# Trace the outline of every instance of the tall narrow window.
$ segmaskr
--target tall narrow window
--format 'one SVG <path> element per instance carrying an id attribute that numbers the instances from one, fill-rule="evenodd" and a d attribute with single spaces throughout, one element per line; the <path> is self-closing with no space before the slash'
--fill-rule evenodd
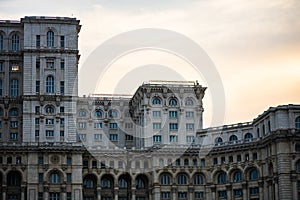
<path id="1" fill-rule="evenodd" d="M 295 121 L 295 127 L 296 129 L 300 129 L 300 116 L 296 118 Z"/>
<path id="2" fill-rule="evenodd" d="M 65 93 L 65 90 L 64 81 L 61 81 L 60 84 L 60 93 L 63 94 Z"/>
<path id="3" fill-rule="evenodd" d="M 60 45 L 61 47 L 65 47 L 65 36 L 60 36 Z"/>
<path id="4" fill-rule="evenodd" d="M 52 76 L 48 76 L 46 80 L 46 93 L 54 93 L 54 77 Z"/>
<path id="5" fill-rule="evenodd" d="M 0 34 L 0 50 L 3 50 L 3 36 L 4 35 Z"/>
<path id="6" fill-rule="evenodd" d="M 0 96 L 4 95 L 3 94 L 3 91 L 2 80 L 0 80 Z"/>
<path id="7" fill-rule="evenodd" d="M 39 93 L 40 91 L 40 81 L 36 81 L 36 93 Z"/>
<path id="8" fill-rule="evenodd" d="M 4 69 L 4 62 L 2 61 L 0 61 L 0 71 L 3 71 Z"/>
<path id="9" fill-rule="evenodd" d="M 65 61 L 62 59 L 60 64 L 61 70 L 64 70 L 65 68 Z"/>
<path id="10" fill-rule="evenodd" d="M 54 47 L 54 32 L 52 31 L 48 31 L 47 34 L 47 47 Z"/>
<path id="11" fill-rule="evenodd" d="M 40 47 L 40 35 L 36 35 L 36 47 Z"/>
<path id="12" fill-rule="evenodd" d="M 15 34 L 12 36 L 12 50 L 14 51 L 18 51 L 20 48 L 20 42 L 19 35 Z"/>
<path id="13" fill-rule="evenodd" d="M 13 79 L 12 78 L 10 87 L 11 91 L 11 96 L 18 96 L 19 94 L 19 81 L 17 79 Z"/>

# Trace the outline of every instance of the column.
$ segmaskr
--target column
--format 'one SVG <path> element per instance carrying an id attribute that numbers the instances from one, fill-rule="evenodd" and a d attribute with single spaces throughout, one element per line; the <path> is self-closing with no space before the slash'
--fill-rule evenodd
<path id="1" fill-rule="evenodd" d="M 21 189 L 21 200 L 25 200 L 25 191 L 26 187 L 24 186 L 22 186 Z"/>
<path id="2" fill-rule="evenodd" d="M 135 200 L 136 198 L 136 188 L 133 188 L 131 189 L 132 193 L 132 200 Z"/>
<path id="3" fill-rule="evenodd" d="M 193 198 L 194 188 L 193 187 L 189 187 L 188 190 L 189 193 L 188 196 L 189 194 L 188 199 L 191 200 L 195 198 Z"/>
<path id="4" fill-rule="evenodd" d="M 264 182 L 261 180 L 258 181 L 259 189 L 259 199 L 263 199 L 264 195 L 263 197 L 263 190 Z"/>
<path id="5" fill-rule="evenodd" d="M 49 186 L 44 186 L 44 200 L 49 200 Z"/>
<path id="6" fill-rule="evenodd" d="M 176 187 L 172 187 L 171 192 L 172 190 L 172 200 L 176 200 L 177 199 L 176 196 L 177 188 Z"/>
<path id="7" fill-rule="evenodd" d="M 2 191 L 2 199 L 5 200 L 6 198 L 6 186 L 3 186 L 2 189 L 3 193 Z"/>
<path id="8" fill-rule="evenodd" d="M 99 187 L 97 187 L 97 199 L 100 200 L 101 200 L 101 188 Z"/>
<path id="9" fill-rule="evenodd" d="M 116 187 L 115 186 L 114 191 L 115 200 L 118 200 L 118 193 L 119 189 L 120 188 Z"/>
<path id="10" fill-rule="evenodd" d="M 274 180 L 275 186 L 275 190 L 274 188 L 275 192 L 275 200 L 279 200 L 279 195 L 278 191 L 279 193 L 278 182 L 278 177 L 275 177 Z"/>
<path id="11" fill-rule="evenodd" d="M 227 200 L 231 200 L 232 198 L 232 191 L 231 193 L 232 189 L 232 185 L 228 184 L 226 185 L 227 195 Z"/>
<path id="12" fill-rule="evenodd" d="M 156 200 L 160 200 L 160 187 L 157 183 L 156 185 L 155 183 L 153 191 L 153 197 L 154 195 L 153 199 Z M 151 194 L 149 191 L 149 195 L 150 195 Z M 149 198 L 150 199 L 152 198 L 149 196 Z"/>
<path id="13" fill-rule="evenodd" d="M 62 194 L 61 195 L 62 199 L 66 199 L 66 186 L 65 185 L 61 187 L 61 190 Z"/>
<path id="14" fill-rule="evenodd" d="M 216 199 L 216 186 L 214 185 L 210 187 L 211 191 L 211 199 Z"/>
<path id="15" fill-rule="evenodd" d="M 243 196 L 243 200 L 247 200 L 248 199 L 248 195 L 247 192 L 248 194 L 247 189 L 247 184 L 245 181 L 243 184 L 242 182 Z"/>

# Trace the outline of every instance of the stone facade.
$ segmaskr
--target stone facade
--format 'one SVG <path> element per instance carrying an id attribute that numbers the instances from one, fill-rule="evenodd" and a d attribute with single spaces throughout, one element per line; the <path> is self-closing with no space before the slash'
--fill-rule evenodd
<path id="1" fill-rule="evenodd" d="M 0 21 L 0 182 L 0 199 L 43 200 L 96 200 L 187 200 L 242 199 L 291 200 L 300 199 L 300 105 L 286 105 L 270 108 L 250 122 L 203 129 L 202 115 L 204 110 L 202 101 L 206 88 L 195 82 L 162 82 L 154 81 L 145 83 L 139 87 L 133 96 L 109 95 L 78 97 L 77 89 L 78 61 L 78 36 L 81 26 L 76 18 L 50 17 L 26 17 L 18 21 Z"/>

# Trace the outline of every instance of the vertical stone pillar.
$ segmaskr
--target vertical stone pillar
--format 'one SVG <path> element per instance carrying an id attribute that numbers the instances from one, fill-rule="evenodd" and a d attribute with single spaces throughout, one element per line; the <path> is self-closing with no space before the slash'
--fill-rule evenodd
<path id="1" fill-rule="evenodd" d="M 293 174 L 292 179 L 292 185 L 293 189 L 292 187 L 293 191 L 293 199 L 297 199 L 298 188 L 297 187 L 297 176 L 294 176 Z"/>
<path id="2" fill-rule="evenodd" d="M 259 182 L 258 180 L 259 190 L 259 199 L 263 199 L 264 195 L 263 196 L 263 191 L 264 187 L 263 189 L 264 183 L 261 179 Z"/>
<path id="3" fill-rule="evenodd" d="M 153 191 L 153 197 L 154 195 L 153 200 L 160 200 L 160 187 L 157 183 L 156 185 L 155 183 Z M 151 199 L 150 195 L 149 198 L 150 199 Z"/>
<path id="4" fill-rule="evenodd" d="M 2 191 L 2 199 L 5 200 L 6 198 L 6 186 L 3 186 L 2 189 L 3 193 Z"/>
<path id="5" fill-rule="evenodd" d="M 213 185 L 210 187 L 211 191 L 211 199 L 216 199 L 216 187 L 217 186 Z"/>
<path id="6" fill-rule="evenodd" d="M 188 199 L 191 200 L 195 198 L 193 198 L 194 188 L 193 187 L 189 187 L 188 190 L 189 194 L 188 195 Z"/>
<path id="7" fill-rule="evenodd" d="M 49 186 L 44 186 L 44 200 L 49 200 Z"/>
<path id="8" fill-rule="evenodd" d="M 118 200 L 118 192 L 119 188 L 117 187 L 114 188 L 115 193 L 114 191 L 115 200 Z"/>
<path id="9" fill-rule="evenodd" d="M 231 184 L 227 184 L 226 186 L 227 194 L 227 200 L 231 200 L 232 198 L 232 185 Z"/>
<path id="10" fill-rule="evenodd" d="M 136 198 L 136 188 L 133 187 L 131 190 L 132 192 L 132 200 L 135 200 Z"/>
<path id="11" fill-rule="evenodd" d="M 100 200 L 101 200 L 101 188 L 99 187 L 97 187 L 97 199 Z"/>
<path id="12" fill-rule="evenodd" d="M 177 198 L 176 194 L 177 190 L 177 188 L 176 187 L 172 187 L 171 192 L 172 190 L 172 200 L 176 200 Z"/>
<path id="13" fill-rule="evenodd" d="M 243 196 L 243 200 L 247 200 L 248 199 L 248 195 L 247 184 L 245 181 L 243 184 L 242 182 Z"/>

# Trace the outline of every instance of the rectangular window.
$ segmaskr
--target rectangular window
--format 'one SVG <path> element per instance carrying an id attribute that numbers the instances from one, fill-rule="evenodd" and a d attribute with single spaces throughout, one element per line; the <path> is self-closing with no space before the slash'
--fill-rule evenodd
<path id="1" fill-rule="evenodd" d="M 110 129 L 117 129 L 118 128 L 118 124 L 116 123 L 110 123 L 109 126 Z"/>
<path id="2" fill-rule="evenodd" d="M 19 80 L 15 79 L 14 79 L 9 83 L 11 83 L 10 87 L 11 91 L 10 89 L 11 93 L 11 96 L 14 96 L 12 97 L 20 95 L 19 94 Z"/>
<path id="3" fill-rule="evenodd" d="M 36 81 L 36 93 L 39 93 L 40 91 L 40 81 Z"/>
<path id="4" fill-rule="evenodd" d="M 54 119 L 51 119 L 47 118 L 46 121 L 46 125 L 53 125 L 54 123 Z"/>
<path id="5" fill-rule="evenodd" d="M 194 112 L 192 111 L 187 111 L 186 114 L 186 118 L 194 118 Z"/>
<path id="6" fill-rule="evenodd" d="M 237 162 L 241 162 L 241 155 L 237 155 Z"/>
<path id="7" fill-rule="evenodd" d="M 204 192 L 195 192 L 194 195 L 195 199 L 203 199 L 204 197 Z"/>
<path id="8" fill-rule="evenodd" d="M 40 133 L 39 130 L 35 130 L 35 137 L 39 137 Z"/>
<path id="9" fill-rule="evenodd" d="M 189 143 L 195 142 L 195 137 L 193 136 L 186 136 L 186 142 Z"/>
<path id="10" fill-rule="evenodd" d="M 64 137 L 64 131 L 62 129 L 60 132 L 60 137 Z"/>
<path id="11" fill-rule="evenodd" d="M 249 161 L 249 154 L 245 154 L 245 161 Z"/>
<path id="12" fill-rule="evenodd" d="M 10 127 L 13 128 L 18 128 L 18 121 L 10 121 Z"/>
<path id="13" fill-rule="evenodd" d="M 193 131 L 194 129 L 194 124 L 192 123 L 187 123 L 186 126 L 186 130 L 189 131 Z"/>
<path id="14" fill-rule="evenodd" d="M 62 82 L 61 80 L 60 85 L 60 93 L 63 94 L 65 93 L 65 86 L 63 85 L 65 85 L 63 80 Z"/>
<path id="15" fill-rule="evenodd" d="M 94 128 L 97 129 L 101 129 L 102 127 L 102 123 L 100 122 L 95 122 L 94 124 Z"/>
<path id="16" fill-rule="evenodd" d="M 39 183 L 43 183 L 43 173 L 39 173 L 38 179 Z"/>
<path id="17" fill-rule="evenodd" d="M 0 133 L 0 139 L 2 139 L 2 133 Z"/>
<path id="18" fill-rule="evenodd" d="M 72 181 L 72 174 L 71 173 L 67 173 L 67 178 L 66 182 L 69 183 L 73 182 Z"/>
<path id="19" fill-rule="evenodd" d="M 72 200 L 72 193 L 71 192 L 67 192 L 67 199 L 65 200 Z"/>
<path id="20" fill-rule="evenodd" d="M 79 122 L 78 124 L 78 128 L 81 129 L 85 129 L 86 127 L 86 122 Z"/>
<path id="21" fill-rule="evenodd" d="M 187 192 L 178 192 L 178 199 L 186 199 L 187 197 Z"/>
<path id="22" fill-rule="evenodd" d="M 259 192 L 259 188 L 257 187 L 253 187 L 255 188 L 250 188 L 250 195 L 257 195 Z"/>
<path id="23" fill-rule="evenodd" d="M 85 141 L 86 139 L 86 134 L 79 134 L 78 136 L 80 140 L 81 140 Z"/>
<path id="24" fill-rule="evenodd" d="M 235 189 L 233 192 L 235 197 L 243 196 L 242 195 L 242 189 Z"/>
<path id="25" fill-rule="evenodd" d="M 162 139 L 160 135 L 156 135 L 154 136 L 153 137 L 153 142 L 161 142 L 162 140 Z"/>
<path id="26" fill-rule="evenodd" d="M 65 68 L 65 61 L 63 60 L 61 60 L 60 65 L 61 70 L 64 70 Z"/>
<path id="27" fill-rule="evenodd" d="M 203 157 L 200 161 L 200 166 L 203 167 L 205 166 L 205 159 Z"/>
<path id="28" fill-rule="evenodd" d="M 257 153 L 253 153 L 253 160 L 257 160 L 258 158 Z"/>
<path id="29" fill-rule="evenodd" d="M 97 141 L 101 141 L 102 139 L 102 134 L 94 134 L 94 140 Z"/>
<path id="30" fill-rule="evenodd" d="M 109 137 L 110 140 L 113 141 L 117 141 L 118 139 L 118 134 L 110 134 Z"/>
<path id="31" fill-rule="evenodd" d="M 125 123 L 125 129 L 133 129 L 133 124 L 131 123 Z"/>
<path id="32" fill-rule="evenodd" d="M 172 142 L 178 142 L 178 136 L 176 135 L 170 135 L 169 137 L 169 141 Z"/>
<path id="33" fill-rule="evenodd" d="M 54 131 L 52 130 L 46 130 L 46 137 L 54 137 Z"/>
<path id="34" fill-rule="evenodd" d="M 169 130 L 172 131 L 177 131 L 178 129 L 178 124 L 176 123 L 170 123 L 169 126 Z"/>
<path id="35" fill-rule="evenodd" d="M 22 162 L 22 158 L 20 157 L 16 157 L 16 164 L 21 164 Z"/>
<path id="36" fill-rule="evenodd" d="M 218 164 L 218 158 L 214 158 L 213 160 L 213 164 L 216 165 Z"/>
<path id="37" fill-rule="evenodd" d="M 71 165 L 72 163 L 72 157 L 70 157 L 68 156 L 66 160 L 67 165 Z"/>
<path id="38" fill-rule="evenodd" d="M 0 61 L 0 71 L 4 71 L 4 62 L 2 61 Z"/>
<path id="39" fill-rule="evenodd" d="M 133 141 L 133 136 L 128 134 L 125 135 L 125 140 L 128 141 Z"/>
<path id="40" fill-rule="evenodd" d="M 153 130 L 161 130 L 161 123 L 153 123 Z"/>
<path id="41" fill-rule="evenodd" d="M 229 163 L 232 163 L 233 161 L 233 156 L 229 156 Z"/>
<path id="42" fill-rule="evenodd" d="M 60 200 L 60 193 L 58 193 L 50 192 L 49 195 L 50 199 L 48 200 Z"/>
<path id="43" fill-rule="evenodd" d="M 60 36 L 60 47 L 65 47 L 65 36 Z"/>
<path id="44" fill-rule="evenodd" d="M 221 157 L 221 162 L 222 164 L 226 164 L 225 157 Z"/>
<path id="45" fill-rule="evenodd" d="M 64 126 L 63 125 L 65 124 L 65 120 L 66 119 L 62 118 L 60 120 L 60 125 Z"/>
<path id="46" fill-rule="evenodd" d="M 0 96 L 3 96 L 3 83 L 1 79 L 0 82 Z"/>
<path id="47" fill-rule="evenodd" d="M 225 198 L 223 199 L 227 198 L 227 191 L 220 191 L 218 192 L 219 198 Z"/>
<path id="48" fill-rule="evenodd" d="M 161 198 L 164 199 L 170 199 L 170 192 L 161 192 Z"/>
<path id="49" fill-rule="evenodd" d="M 38 69 L 39 71 L 40 67 L 40 59 L 36 59 L 36 69 Z"/>
<path id="50" fill-rule="evenodd" d="M 161 111 L 153 111 L 152 113 L 153 117 L 161 117 Z"/>
<path id="51" fill-rule="evenodd" d="M 38 200 L 44 200 L 43 193 L 44 192 L 39 192 L 38 195 Z"/>
<path id="52" fill-rule="evenodd" d="M 11 66 L 10 70 L 14 72 L 15 71 L 19 71 L 20 69 L 20 64 L 16 62 L 14 62 L 10 64 Z"/>
<path id="53" fill-rule="evenodd" d="M 10 133 L 10 140 L 18 140 L 18 133 Z"/>
<path id="54" fill-rule="evenodd" d="M 41 156 L 39 156 L 38 159 L 38 164 L 40 165 L 44 164 L 44 158 Z"/>
<path id="55" fill-rule="evenodd" d="M 46 67 L 49 69 L 54 69 L 54 59 L 47 59 L 46 62 Z"/>
<path id="56" fill-rule="evenodd" d="M 169 111 L 169 118 L 177 118 L 178 116 L 178 115 L 177 111 Z"/>
<path id="57" fill-rule="evenodd" d="M 65 111 L 65 109 L 62 105 L 60 108 L 60 113 L 64 113 Z"/>
<path id="58" fill-rule="evenodd" d="M 40 35 L 36 35 L 36 47 L 40 47 L 40 41 L 41 43 L 40 36 Z"/>
<path id="59" fill-rule="evenodd" d="M 39 106 L 35 106 L 35 113 L 38 114 L 40 113 L 40 107 Z"/>

